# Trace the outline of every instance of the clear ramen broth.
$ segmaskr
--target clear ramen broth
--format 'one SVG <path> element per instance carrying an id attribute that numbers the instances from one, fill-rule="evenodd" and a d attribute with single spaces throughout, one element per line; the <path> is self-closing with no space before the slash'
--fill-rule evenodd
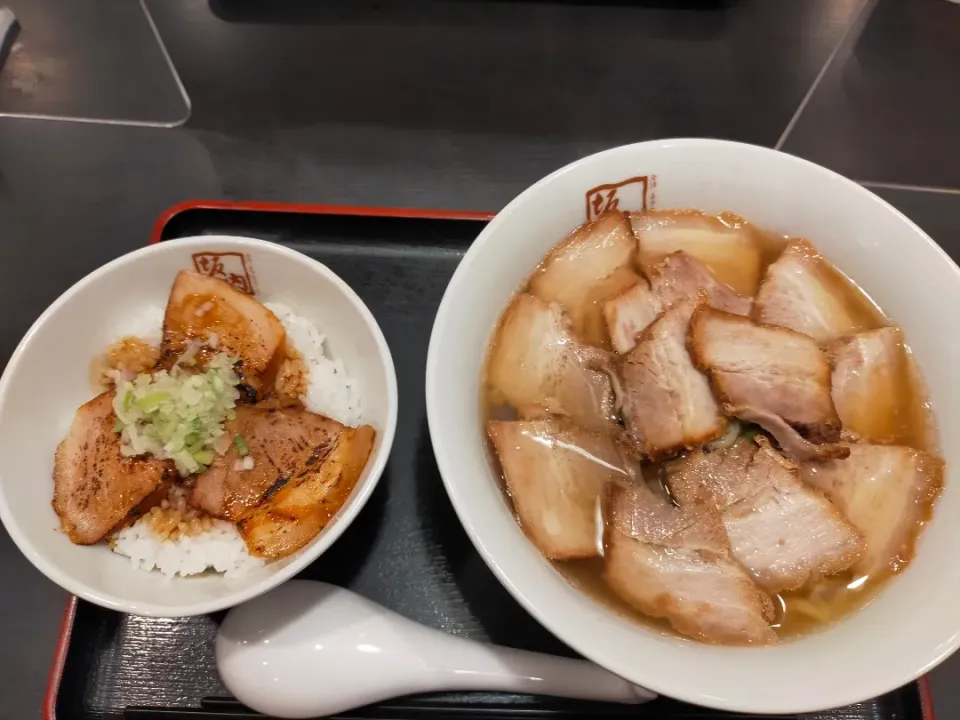
<path id="1" fill-rule="evenodd" d="M 558 472 L 560 459 L 535 460 L 523 454 L 523 443 L 503 439 L 492 427 L 549 417 L 581 434 L 609 439 L 631 468 L 629 482 L 640 483 L 673 508 L 683 507 L 664 478 L 672 464 L 696 454 L 726 453 L 736 442 L 753 442 L 776 453 L 803 478 L 804 492 L 828 498 L 825 512 L 838 512 L 862 538 L 860 559 L 838 572 L 813 571 L 800 586 L 771 592 L 748 570 L 773 603 L 767 622 L 778 640 L 789 640 L 824 627 L 864 607 L 911 558 L 915 541 L 929 517 L 943 478 L 935 424 L 918 369 L 899 331 L 860 287 L 819 256 L 808 242 L 768 232 L 729 212 L 709 216 L 693 209 L 604 216 L 560 240 L 517 291 L 500 319 L 485 357 L 481 409 L 489 434 L 487 448 L 517 520 L 531 540 L 569 582 L 612 611 L 666 633 L 677 634 L 675 617 L 653 617 L 610 586 L 606 573 L 613 525 L 609 487 L 598 496 L 593 549 L 554 548 L 538 522 L 556 526 L 554 536 L 592 520 L 548 507 L 550 502 L 575 503 L 592 473 L 570 470 L 570 477 L 585 478 L 552 496 L 541 485 Z M 792 260 L 794 254 L 815 271 L 819 296 L 797 294 L 792 305 L 810 301 L 843 318 L 835 337 L 822 337 L 814 327 L 803 341 L 817 347 L 829 365 L 832 398 L 843 425 L 832 438 L 816 437 L 800 421 L 792 425 L 803 438 L 795 451 L 772 426 L 726 420 L 724 434 L 659 452 L 650 451 L 649 440 L 640 441 L 629 416 L 630 389 L 624 366 L 644 342 L 660 342 L 654 329 L 669 312 L 690 300 L 696 316 L 705 305 L 724 310 L 750 300 L 748 313 L 728 311 L 753 327 L 775 327 L 781 332 L 802 333 L 797 327 L 766 320 L 767 307 L 774 307 L 772 291 L 759 290 Z M 865 495 L 836 495 L 825 486 L 821 460 L 831 467 L 848 468 L 841 447 L 858 457 L 858 446 L 920 451 L 922 468 L 934 468 L 906 512 L 888 518 L 912 520 L 888 562 L 874 563 L 868 573 L 866 557 L 879 557 L 871 529 L 860 526 L 855 504 Z M 613 311 L 630 295 L 652 301 L 654 310 L 617 339 L 622 316 Z M 698 371 L 709 379 L 724 416 L 731 405 L 715 380 L 714 369 L 702 366 L 689 329 L 685 342 Z M 896 339 L 888 361 L 872 367 L 874 330 Z M 607 456 L 591 447 L 577 446 L 578 461 L 608 465 Z M 580 369 L 575 389 L 561 382 L 573 365 Z M 681 260 L 700 274 L 695 284 L 679 272 Z M 607 391 L 603 377 L 611 377 L 613 404 L 596 399 Z M 811 460 L 811 442 L 826 454 Z M 728 641 L 679 632 L 711 643 Z M 894 502 L 881 495 L 874 505 Z M 572 448 L 558 440 L 552 447 Z"/>

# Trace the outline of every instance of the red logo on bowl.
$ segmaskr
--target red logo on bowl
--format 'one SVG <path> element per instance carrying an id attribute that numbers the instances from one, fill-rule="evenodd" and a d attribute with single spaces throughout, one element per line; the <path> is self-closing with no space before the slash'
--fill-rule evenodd
<path id="1" fill-rule="evenodd" d="M 234 252 L 216 253 L 209 252 L 192 254 L 194 267 L 198 273 L 223 280 L 239 291 L 252 295 L 256 293 L 251 270 L 252 266 L 248 258 L 241 253 Z"/>
<path id="2" fill-rule="evenodd" d="M 601 185 L 589 190 L 586 194 L 586 215 L 587 221 L 592 221 L 605 212 L 614 210 L 629 211 L 640 211 L 648 209 L 648 191 L 655 183 L 655 178 L 651 176 L 637 176 L 617 183 Z"/>

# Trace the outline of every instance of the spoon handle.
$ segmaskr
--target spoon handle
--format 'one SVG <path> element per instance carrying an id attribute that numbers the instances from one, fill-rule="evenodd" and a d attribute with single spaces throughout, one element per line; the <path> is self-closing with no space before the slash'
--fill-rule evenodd
<path id="1" fill-rule="evenodd" d="M 590 662 L 492 645 L 446 636 L 449 642 L 438 644 L 432 663 L 438 690 L 479 690 L 527 693 L 577 699 L 635 704 L 653 699 L 657 696 L 648 690 L 638 687 Z"/>

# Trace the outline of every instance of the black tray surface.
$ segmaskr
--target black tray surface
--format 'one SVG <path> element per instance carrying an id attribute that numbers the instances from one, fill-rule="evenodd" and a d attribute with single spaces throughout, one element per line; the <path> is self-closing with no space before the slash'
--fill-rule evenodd
<path id="1" fill-rule="evenodd" d="M 574 657 L 574 653 L 542 628 L 508 595 L 473 548 L 450 505 L 435 464 L 427 428 L 423 387 L 427 346 L 434 315 L 450 276 L 467 248 L 485 224 L 480 220 L 374 217 L 197 208 L 175 214 L 159 234 L 162 241 L 197 234 L 237 234 L 279 242 L 325 263 L 357 291 L 380 323 L 392 351 L 398 374 L 400 415 L 391 460 L 366 508 L 332 548 L 300 575 L 346 586 L 418 622 L 457 635 L 537 651 Z M 221 615 L 176 619 L 151 619 L 117 614 L 81 601 L 78 605 L 54 708 L 58 720 L 132 718 L 242 718 L 251 714 L 230 699 L 216 672 L 212 646 Z M 523 696 L 475 693 L 411 698 L 353 712 L 348 717 L 379 718 L 585 718 L 607 716 L 647 718 L 735 717 L 664 699 L 639 707 L 581 703 Z M 921 688 L 913 684 L 873 701 L 806 717 L 852 720 L 922 720 Z"/>

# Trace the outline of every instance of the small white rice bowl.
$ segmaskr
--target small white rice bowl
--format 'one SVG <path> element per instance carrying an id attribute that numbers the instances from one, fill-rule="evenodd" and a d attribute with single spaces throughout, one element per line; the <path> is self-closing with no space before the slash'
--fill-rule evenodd
<path id="1" fill-rule="evenodd" d="M 54 583 L 89 602 L 109 609 L 143 616 L 180 617 L 211 613 L 248 601 L 298 574 L 336 543 L 370 499 L 385 468 L 395 434 L 397 417 L 397 379 L 390 351 L 379 325 L 358 294 L 329 268 L 301 252 L 262 240 L 231 236 L 206 235 L 160 243 L 134 251 L 94 271 L 61 295 L 29 329 L 7 363 L 0 386 L 0 520 L 25 558 Z M 212 257 L 222 258 L 226 272 L 246 273 L 259 298 L 281 302 L 318 326 L 328 358 L 336 358 L 349 373 L 352 389 L 362 391 L 361 423 L 372 426 L 376 434 L 370 456 L 349 497 L 329 524 L 301 550 L 250 570 L 234 551 L 242 548 L 230 528 L 189 544 L 192 557 L 186 560 L 185 542 L 161 555 L 160 548 L 144 544 L 144 533 L 125 533 L 122 544 L 135 559 L 112 551 L 106 542 L 91 546 L 74 545 L 63 531 L 52 505 L 54 451 L 68 430 L 77 408 L 91 399 L 89 362 L 118 338 L 129 335 L 147 338 L 159 330 L 172 281 L 179 270 L 199 268 Z M 309 404 L 344 420 L 350 416 L 316 404 Z M 184 577 L 180 574 L 203 564 L 208 570 Z M 43 388 L 43 402 L 38 402 L 37 388 Z M 199 525 L 211 527 L 213 522 L 204 518 Z"/>
<path id="2" fill-rule="evenodd" d="M 264 565 L 264 560 L 250 554 L 244 541 L 233 522 L 216 520 L 212 529 L 193 534 L 179 534 L 173 538 L 164 537 L 154 532 L 149 514 L 113 535 L 110 545 L 113 552 L 129 557 L 135 567 L 144 571 L 157 570 L 169 577 L 197 575 L 212 570 L 231 578 L 241 577 Z M 294 313 L 288 306 L 278 303 L 263 303 L 279 318 L 287 333 L 287 343 L 301 353 L 307 373 L 307 393 L 300 398 L 308 410 L 332 418 L 345 425 L 355 426 L 360 424 L 362 417 L 360 392 L 341 360 L 330 356 L 325 346 L 325 336 L 312 322 Z M 141 337 L 154 341 L 157 333 L 144 332 Z"/>

